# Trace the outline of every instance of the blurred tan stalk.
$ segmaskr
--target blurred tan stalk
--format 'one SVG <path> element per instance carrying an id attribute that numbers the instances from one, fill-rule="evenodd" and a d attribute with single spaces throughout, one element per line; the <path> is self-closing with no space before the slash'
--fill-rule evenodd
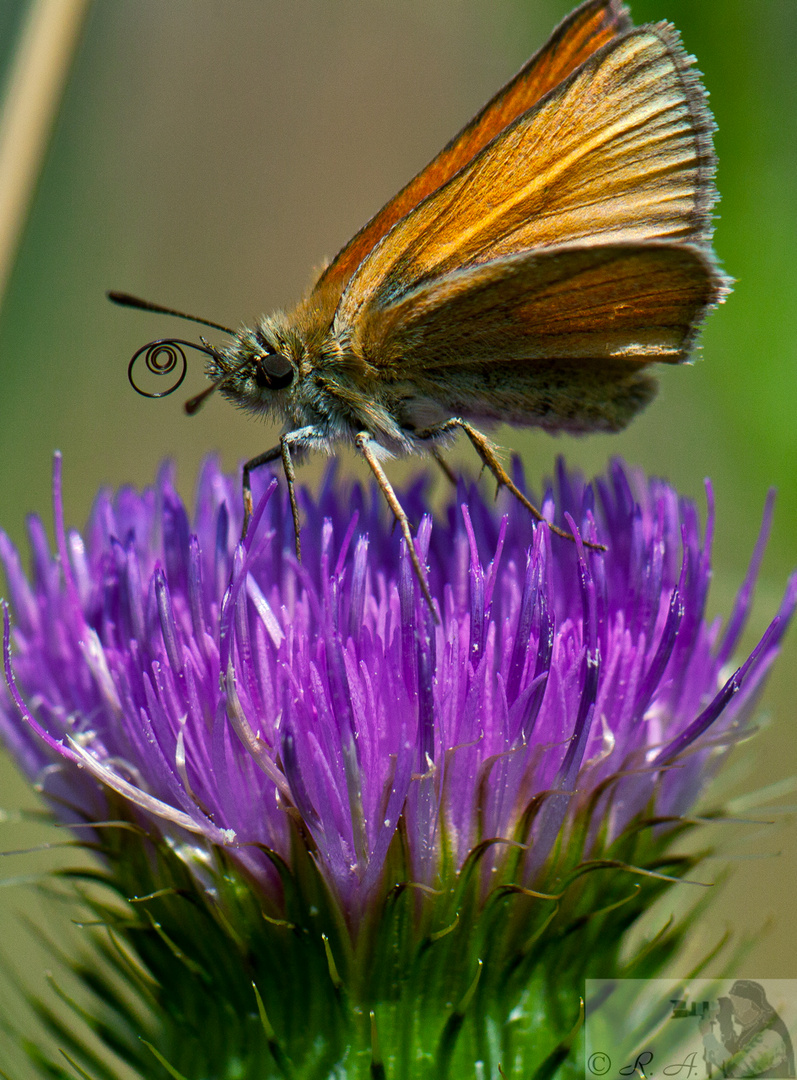
<path id="1" fill-rule="evenodd" d="M 0 306 L 3 299 L 67 77 L 90 0 L 32 0 L 9 73 L 0 119 Z"/>

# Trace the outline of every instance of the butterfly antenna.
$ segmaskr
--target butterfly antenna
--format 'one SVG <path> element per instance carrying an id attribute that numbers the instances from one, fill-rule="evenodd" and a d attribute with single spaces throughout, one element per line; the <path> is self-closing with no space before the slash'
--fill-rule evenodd
<path id="1" fill-rule="evenodd" d="M 172 393 L 181 385 L 187 370 L 187 361 L 181 345 L 189 346 L 218 359 L 219 354 L 204 337 L 200 337 L 201 345 L 176 339 L 163 339 L 153 342 L 139 350 L 131 360 L 128 369 L 128 377 L 134 389 L 144 397 L 163 397 Z M 236 331 L 224 325 L 118 291 L 110 291 L 106 294 L 111 301 L 122 306 L 177 317 L 205 325 L 233 336 Z M 179 377 L 169 389 L 155 393 L 139 388 L 133 376 L 133 369 L 138 357 L 144 354 L 147 369 L 157 375 L 170 374 L 179 362 L 183 366 Z M 186 401 L 184 407 L 187 414 L 194 415 L 211 395 L 245 366 L 248 361 L 244 361 L 230 372 L 224 374 L 216 379 L 204 390 Z"/>
<path id="2" fill-rule="evenodd" d="M 168 315 L 203 324 L 231 335 L 235 334 L 234 330 L 221 324 L 171 308 L 138 298 L 126 293 L 114 291 L 108 291 L 107 298 L 119 305 L 146 311 Z"/>

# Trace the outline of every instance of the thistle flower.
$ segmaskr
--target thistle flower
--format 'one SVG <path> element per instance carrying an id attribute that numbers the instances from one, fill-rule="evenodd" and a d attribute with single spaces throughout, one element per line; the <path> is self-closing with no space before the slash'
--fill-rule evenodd
<path id="1" fill-rule="evenodd" d="M 32 574 L 27 578 L 7 537 L 0 537 L 13 616 L 5 615 L 4 654 L 7 694 L 0 701 L 0 735 L 58 815 L 102 856 L 101 870 L 87 869 L 128 906 L 89 896 L 86 902 L 138 956 L 136 964 L 96 936 L 107 974 L 95 977 L 95 1029 L 143 1075 L 230 1077 L 482 1076 L 547 1074 L 568 1057 L 585 976 L 650 973 L 677 949 L 683 930 L 671 927 L 642 957 L 621 959 L 622 933 L 697 860 L 669 849 L 726 751 L 743 734 L 797 599 L 797 575 L 790 580 L 780 611 L 741 668 L 729 666 L 745 621 L 771 515 L 771 499 L 748 575 L 724 630 L 706 621 L 713 509 L 702 537 L 695 505 L 617 462 L 591 487 L 561 465 L 543 511 L 574 532 L 575 545 L 551 536 L 512 501 L 494 508 L 462 484 L 440 521 L 426 513 L 422 479 L 404 495 L 440 618 L 436 624 L 421 595 L 402 541 L 391 532 L 375 494 L 340 484 L 331 470 L 316 499 L 304 492 L 303 562 L 295 560 L 290 505 L 272 480 L 242 544 L 238 481 L 205 464 L 191 522 L 166 467 L 152 490 L 100 494 L 84 534 L 64 530 L 59 460 L 55 474 L 56 555 L 50 553 L 41 522 L 31 520 Z M 120 973 L 138 999 L 132 1003 L 109 988 Z M 608 543 L 604 554 L 583 547 L 581 535 Z"/>

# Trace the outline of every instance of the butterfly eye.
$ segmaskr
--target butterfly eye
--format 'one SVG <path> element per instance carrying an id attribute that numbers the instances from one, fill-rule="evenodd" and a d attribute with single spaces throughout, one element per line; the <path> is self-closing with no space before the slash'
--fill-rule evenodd
<path id="1" fill-rule="evenodd" d="M 268 353 L 260 357 L 255 367 L 254 376 L 256 382 L 259 387 L 274 390 L 285 388 L 292 383 L 294 376 L 294 370 L 289 360 L 278 353 Z"/>

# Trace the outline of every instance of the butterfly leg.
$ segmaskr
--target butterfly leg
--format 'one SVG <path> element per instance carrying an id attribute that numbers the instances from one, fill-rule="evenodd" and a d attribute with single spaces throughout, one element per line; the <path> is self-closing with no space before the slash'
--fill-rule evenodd
<path id="1" fill-rule="evenodd" d="M 500 487 L 506 487 L 538 521 L 545 522 L 553 533 L 571 541 L 575 539 L 570 533 L 547 521 L 542 514 L 527 498 L 514 483 L 500 462 L 495 445 L 481 432 L 462 418 L 454 417 L 426 431 L 416 433 L 418 438 L 436 438 L 458 428 L 465 432 L 485 466 L 489 469 Z M 585 546 L 600 551 L 608 550 L 604 545 L 584 540 Z"/>
<path id="2" fill-rule="evenodd" d="M 451 484 L 456 488 L 458 483 L 458 479 L 448 463 L 443 456 L 437 446 L 433 445 L 430 451 L 431 455 Z"/>
<path id="3" fill-rule="evenodd" d="M 295 490 L 295 472 L 293 462 L 291 457 L 289 441 L 287 436 L 283 436 L 280 441 L 281 456 L 288 489 L 295 535 L 295 548 L 297 559 L 301 563 L 301 525 L 299 515 L 299 510 Z"/>
<path id="4" fill-rule="evenodd" d="M 391 509 L 404 537 L 413 568 L 421 588 L 423 595 L 435 621 L 439 621 L 433 605 L 433 601 L 412 535 L 409 520 L 390 483 L 374 450 L 374 441 L 368 432 L 360 432 L 355 437 L 355 443 L 371 469 Z"/>
<path id="5" fill-rule="evenodd" d="M 291 444 L 307 442 L 315 432 L 313 428 L 302 428 L 287 433 L 282 436 L 278 445 L 245 463 L 243 470 L 243 487 L 244 519 L 242 533 L 242 540 L 246 536 L 253 511 L 253 503 L 251 491 L 251 474 L 255 469 L 281 458 L 288 489 L 295 535 L 295 547 L 297 558 L 301 562 L 301 527 L 295 489 L 295 471 L 290 448 Z"/>
<path id="6" fill-rule="evenodd" d="M 253 512 L 253 500 L 251 490 L 251 473 L 255 470 L 278 459 L 281 455 L 281 445 L 278 445 L 246 462 L 243 467 L 243 479 L 242 483 L 244 515 L 241 540 L 246 537 Z"/>

